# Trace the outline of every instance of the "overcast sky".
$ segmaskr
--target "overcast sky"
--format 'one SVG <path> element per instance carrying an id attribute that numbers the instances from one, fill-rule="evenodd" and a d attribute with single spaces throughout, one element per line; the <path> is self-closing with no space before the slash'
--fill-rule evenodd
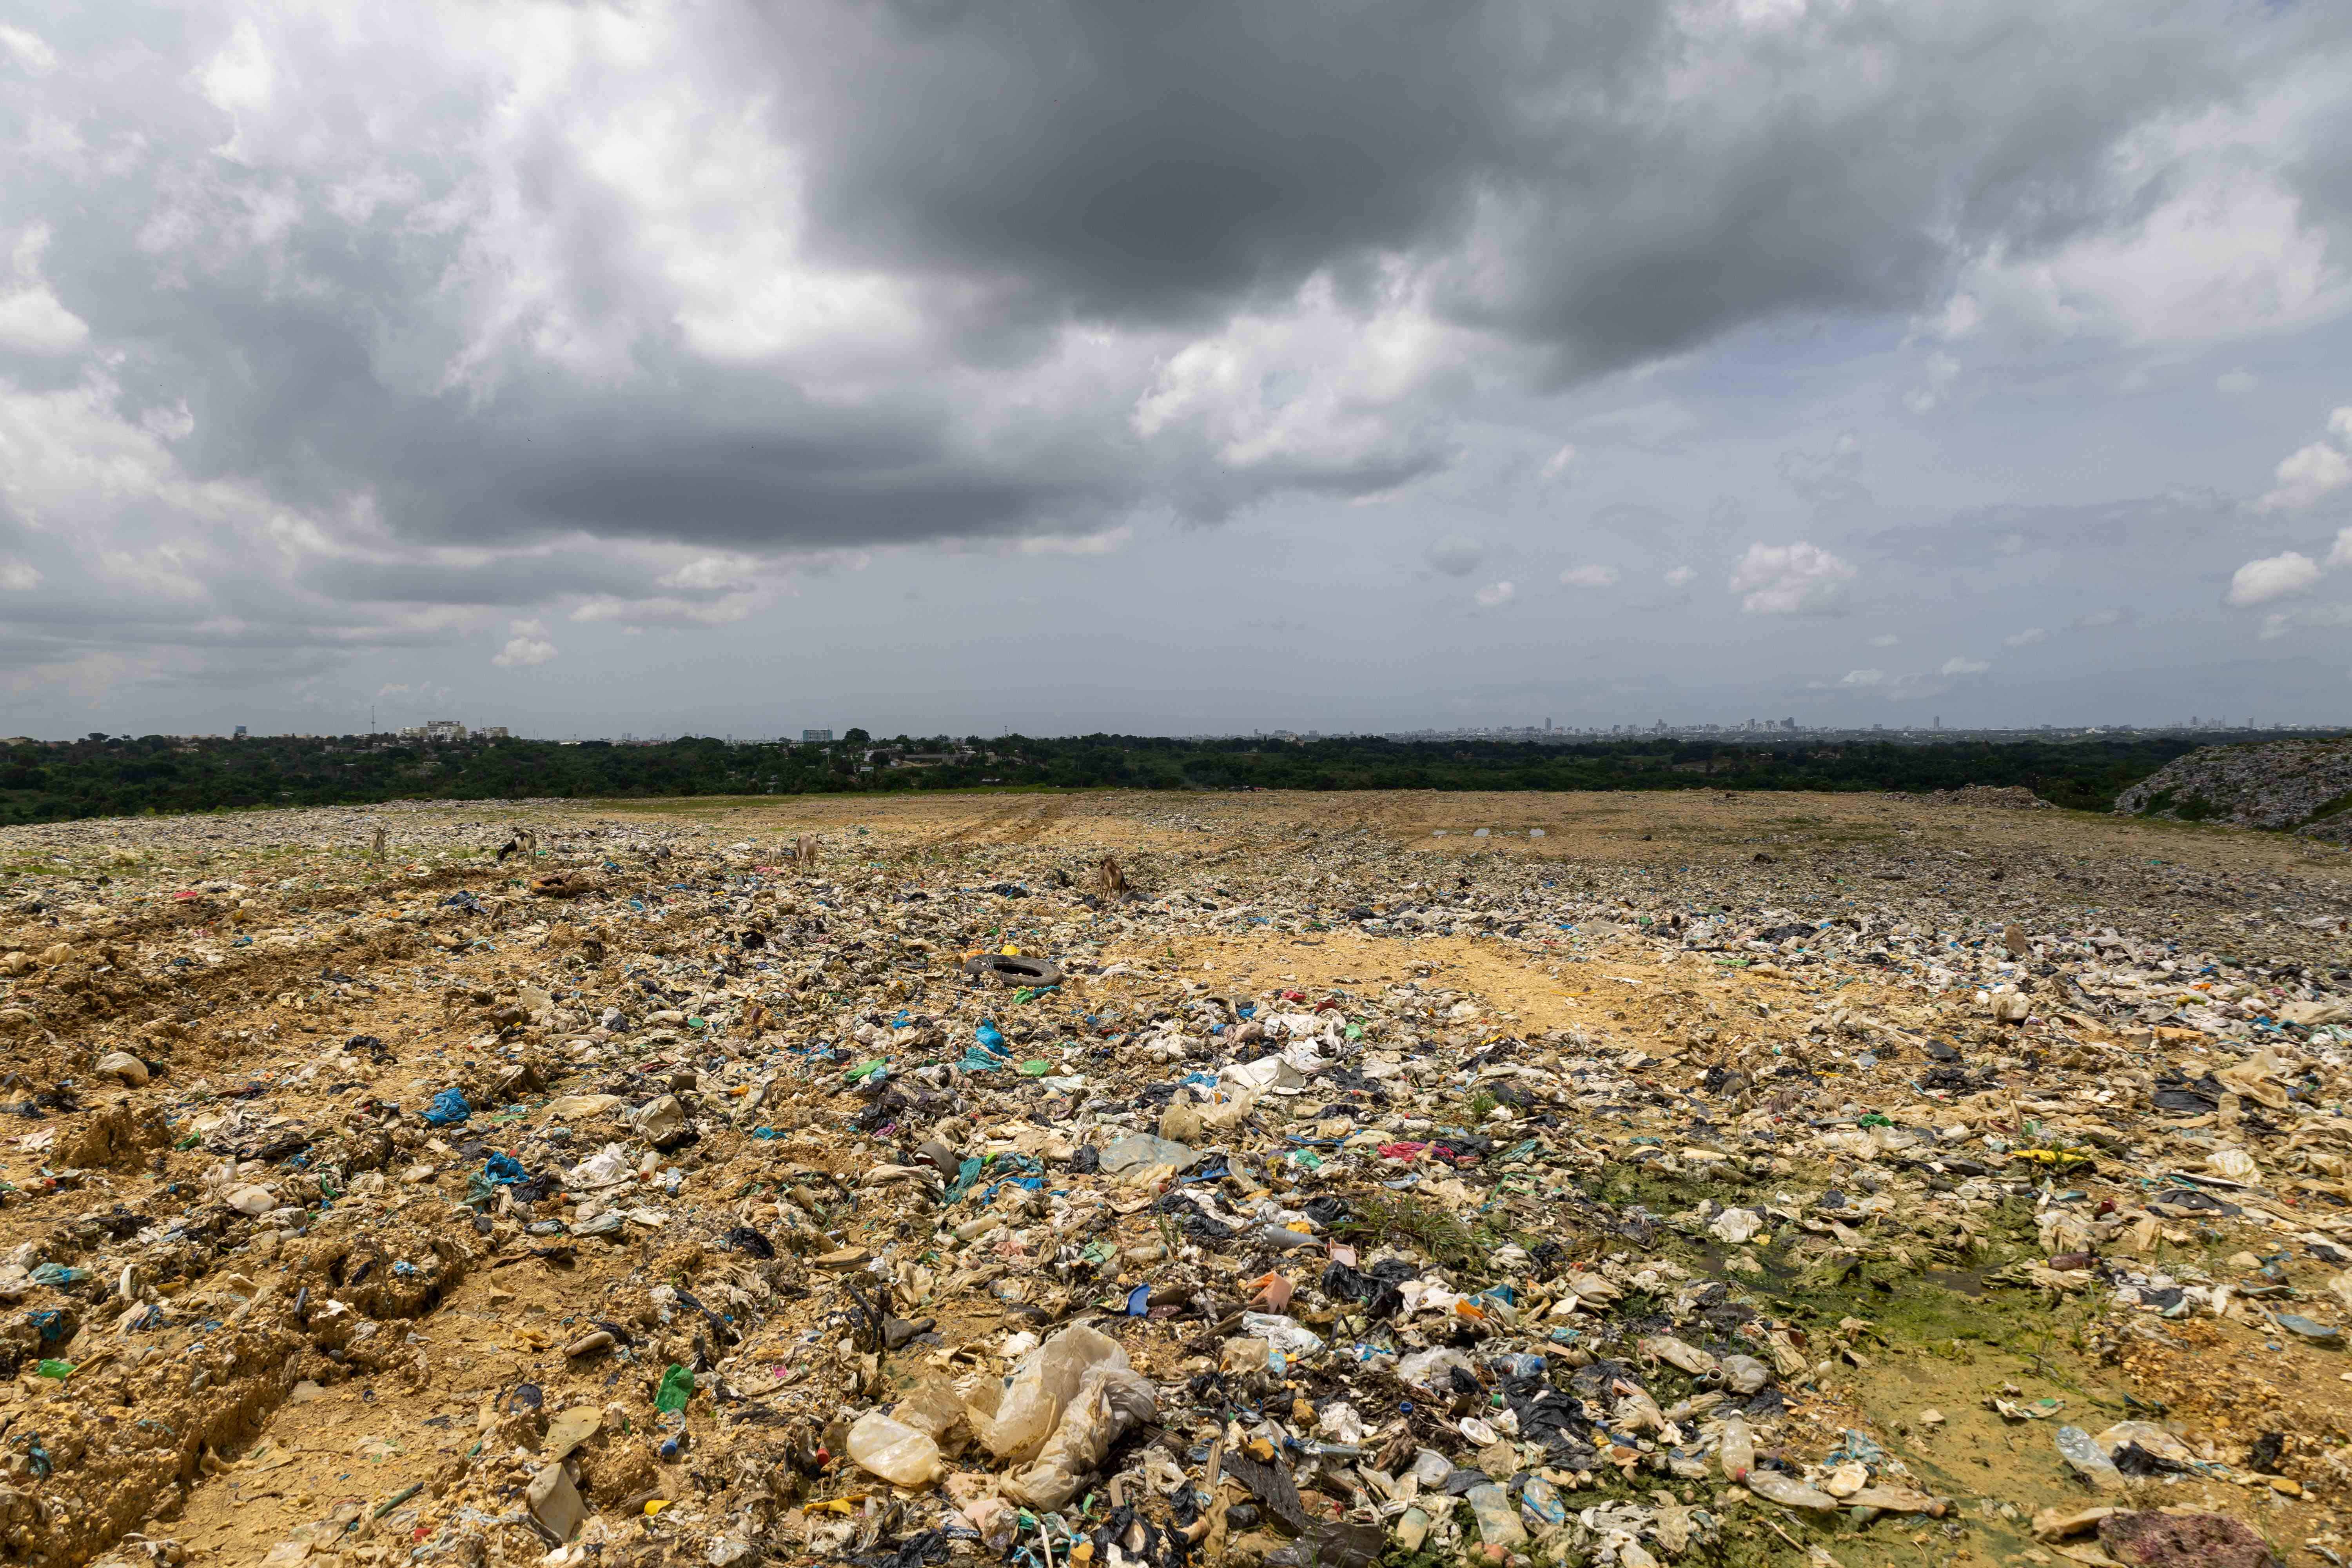
<path id="1" fill-rule="evenodd" d="M 1250 730 L 1797 718 L 1815 722 L 2352 721 L 2352 6 L 2336 0 L 791 0 L 791 4 L 0 5 L 0 734 L 356 729 L 447 715 L 531 733 Z"/>

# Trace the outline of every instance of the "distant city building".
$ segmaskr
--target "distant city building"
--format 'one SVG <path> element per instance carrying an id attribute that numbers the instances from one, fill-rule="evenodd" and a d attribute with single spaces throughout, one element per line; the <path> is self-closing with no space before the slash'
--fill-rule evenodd
<path id="1" fill-rule="evenodd" d="M 835 740 L 835 732 L 829 729 L 804 729 L 801 734 L 802 743 L 829 743 Z"/>
<path id="2" fill-rule="evenodd" d="M 502 740 L 510 738 L 509 726 L 482 726 L 474 731 L 475 738 L 493 740 Z"/>
<path id="3" fill-rule="evenodd" d="M 241 724 L 235 727 L 232 733 L 232 738 L 240 740 L 247 738 L 247 727 Z"/>

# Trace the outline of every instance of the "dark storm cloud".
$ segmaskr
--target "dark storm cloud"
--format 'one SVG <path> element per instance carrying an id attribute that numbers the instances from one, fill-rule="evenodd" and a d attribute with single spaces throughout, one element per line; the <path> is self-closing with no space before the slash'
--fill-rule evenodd
<path id="1" fill-rule="evenodd" d="M 1212 331 L 1239 309 L 1281 309 L 1309 276 L 1328 276 L 1341 308 L 1360 302 L 1379 258 L 1408 257 L 1430 275 L 1429 309 L 1570 370 L 1592 372 L 1679 350 L 1774 314 L 1914 310 L 1986 245 L 2053 246 L 2159 185 L 2115 190 L 2108 171 L 2117 140 L 2155 119 L 2231 100 L 2265 50 L 2344 26 L 2308 16 L 2228 33 L 2221 8 L 2175 5 L 2157 27 L 2141 6 L 1746 6 L 1770 25 L 1741 27 L 1742 7 L 1400 1 L 1129 6 L 1024 0 L 1011 5 L 818 5 L 674 18 L 704 33 L 679 55 L 718 93 L 757 94 L 804 170 L 808 253 L 896 277 L 920 294 L 939 364 L 1032 366 L 1065 327 Z M 942 405 L 915 371 L 848 406 L 812 401 L 772 365 L 714 366 L 678 343 L 639 247 L 646 216 L 583 159 L 573 117 L 545 113 L 506 144 L 514 200 L 544 245 L 563 310 L 618 326 L 629 375 L 585 378 L 517 365 L 485 396 L 399 371 L 399 356 L 457 349 L 449 276 L 476 232 L 420 220 L 436 201 L 466 208 L 465 147 L 387 148 L 331 102 L 301 122 L 415 188 L 355 219 L 331 197 L 346 166 L 283 159 L 258 135 L 242 170 L 199 150 L 228 122 L 189 93 L 187 71 L 226 43 L 180 22 L 131 29 L 162 52 L 139 58 L 99 132 L 136 146 L 133 174 L 81 201 L 53 184 L 61 295 L 101 339 L 131 344 L 155 380 L 175 383 L 196 419 L 189 460 L 205 471 L 257 473 L 309 503 L 359 484 L 382 493 L 392 527 L 416 538 L 528 539 L 554 530 L 784 548 L 1096 525 L 1155 493 L 1213 515 L 1275 487 L 1359 493 L 1391 487 L 1445 460 L 1423 419 L 1339 465 L 1232 468 L 1176 438 L 1144 455 L 1111 405 L 1056 409 L 1056 436 L 1005 458 L 957 439 L 967 411 Z M 311 93 L 299 53 L 278 68 L 272 103 Z M 240 243 L 277 204 L 288 208 L 272 244 Z M 485 107 L 459 88 L 443 111 L 463 122 Z M 328 47 L 299 30 L 271 48 Z"/>

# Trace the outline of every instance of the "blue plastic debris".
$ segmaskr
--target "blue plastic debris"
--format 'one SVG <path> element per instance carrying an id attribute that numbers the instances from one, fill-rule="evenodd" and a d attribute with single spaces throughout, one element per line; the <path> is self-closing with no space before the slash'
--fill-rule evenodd
<path id="1" fill-rule="evenodd" d="M 450 1086 L 436 1095 L 422 1119 L 428 1126 L 444 1126 L 465 1121 L 472 1115 L 472 1109 L 459 1087 Z"/>
<path id="2" fill-rule="evenodd" d="M 1010 1055 L 1005 1035 L 992 1022 L 984 1021 L 978 1026 L 976 1037 L 980 1046 L 999 1056 Z"/>
<path id="3" fill-rule="evenodd" d="M 518 1161 L 508 1155 L 493 1152 L 487 1156 L 483 1174 L 491 1182 L 506 1185 L 519 1184 L 530 1179 L 527 1171 Z"/>
<path id="4" fill-rule="evenodd" d="M 1142 1318 L 1148 1314 L 1150 1286 L 1147 1283 L 1137 1285 L 1129 1294 L 1126 1305 L 1126 1315 Z"/>

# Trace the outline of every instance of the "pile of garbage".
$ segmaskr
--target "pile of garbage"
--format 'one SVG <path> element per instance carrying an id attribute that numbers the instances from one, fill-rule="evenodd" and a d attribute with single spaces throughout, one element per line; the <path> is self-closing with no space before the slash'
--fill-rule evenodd
<path id="1" fill-rule="evenodd" d="M 689 821 L 539 810 L 281 814 L 17 830 L 0 917 L 0 1562 L 732 1563 L 1849 1563 L 1958 1550 L 2128 1563 L 2264 1562 L 2284 1535 L 2332 1551 L 2352 1409 L 2286 1386 L 2337 1379 L 2352 1300 L 2352 997 L 2341 883 L 2270 889 L 2258 945 L 2221 914 L 2147 925 L 2067 898 L 2075 879 L 2130 877 L 2170 898 L 2181 868 L 1862 850 L 1801 868 L 1770 851 L 1681 868 L 1476 854 L 1275 820 L 1184 846 L 1177 809 L 1116 806 L 1138 852 L 1103 833 L 992 846 L 912 826 L 731 834 Z M 2221 1355 L 2258 1358 L 2270 1392 L 2252 1404 L 2198 1404 Z M 1897 1384 L 1947 1402 L 1890 1405 Z"/>
<path id="2" fill-rule="evenodd" d="M 2205 747 L 2182 756 L 2120 794 L 2115 812 L 2179 820 L 2209 821 L 2274 830 L 2293 830 L 2304 837 L 2337 844 L 2352 843 L 2352 740 L 2310 741 L 2296 740 Z"/>
<path id="3" fill-rule="evenodd" d="M 2053 809 L 2051 803 L 2022 785 L 1997 786 L 1972 784 L 1956 788 L 1927 792 L 1921 798 L 1934 804 L 2010 809 L 2042 810 Z"/>

